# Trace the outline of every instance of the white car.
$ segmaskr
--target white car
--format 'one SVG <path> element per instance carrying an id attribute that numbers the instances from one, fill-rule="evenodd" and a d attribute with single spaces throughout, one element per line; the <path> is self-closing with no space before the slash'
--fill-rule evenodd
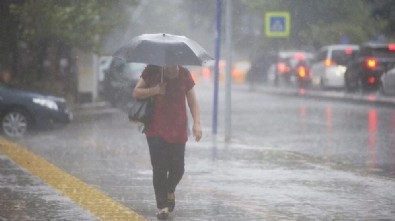
<path id="1" fill-rule="evenodd" d="M 380 92 L 384 95 L 395 95 L 395 63 L 393 67 L 393 68 L 383 73 L 381 77 Z"/>
<path id="2" fill-rule="evenodd" d="M 341 44 L 339 45 L 329 45 L 322 48 L 320 50 L 317 54 L 314 61 L 311 66 L 312 82 L 313 86 L 319 86 L 324 89 L 327 88 L 344 88 L 344 76 L 348 62 L 352 59 L 353 55 L 359 50 L 359 45 Z"/>

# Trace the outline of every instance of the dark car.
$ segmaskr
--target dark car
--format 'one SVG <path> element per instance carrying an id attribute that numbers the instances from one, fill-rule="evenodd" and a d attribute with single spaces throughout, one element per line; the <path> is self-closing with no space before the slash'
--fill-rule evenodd
<path id="1" fill-rule="evenodd" d="M 297 64 L 295 68 L 297 83 L 298 87 L 301 88 L 305 88 L 310 87 L 310 86 L 312 82 L 312 78 L 311 71 L 310 72 L 311 65 L 309 61 L 301 60 L 297 63 Z"/>
<path id="2" fill-rule="evenodd" d="M 353 58 L 347 67 L 345 75 L 345 82 L 346 90 L 351 92 L 356 91 L 376 91 L 381 84 L 381 80 L 380 80 L 382 73 L 386 70 L 386 66 L 391 63 L 395 61 L 395 44 L 373 43 L 366 43 L 360 46 L 360 50 Z"/>
<path id="3" fill-rule="evenodd" d="M 59 97 L 49 96 L 17 89 L 0 82 L 0 115 L 2 130 L 5 135 L 12 138 L 22 137 L 26 132 L 32 128 L 41 129 L 64 125 L 68 123 L 72 120 L 73 116 L 67 107 L 65 99 Z"/>
<path id="4" fill-rule="evenodd" d="M 305 85 L 310 83 L 311 79 L 309 75 L 309 69 L 310 63 L 314 57 L 314 54 L 304 51 L 291 51 L 293 50 L 287 51 L 280 51 L 274 55 L 274 59 L 271 60 L 275 62 L 269 67 L 267 72 L 268 80 L 272 82 L 276 85 L 281 83 L 285 83 L 286 85 L 297 82 L 298 84 L 303 81 L 300 85 Z"/>
<path id="5" fill-rule="evenodd" d="M 138 63 L 127 63 L 122 59 L 114 57 L 111 62 L 109 69 L 105 70 L 105 75 L 103 83 L 103 94 L 105 99 L 115 107 L 119 107 L 121 108 L 126 107 L 129 103 L 133 101 L 132 92 L 139 79 L 142 72 L 146 66 L 146 64 Z"/>
<path id="6" fill-rule="evenodd" d="M 258 82 L 266 82 L 267 80 L 267 71 L 272 63 L 274 63 L 274 56 L 273 56 L 269 53 L 263 53 L 253 59 L 252 63 L 251 61 L 251 66 L 248 72 L 247 71 L 246 79 L 250 84 L 254 84 Z"/>

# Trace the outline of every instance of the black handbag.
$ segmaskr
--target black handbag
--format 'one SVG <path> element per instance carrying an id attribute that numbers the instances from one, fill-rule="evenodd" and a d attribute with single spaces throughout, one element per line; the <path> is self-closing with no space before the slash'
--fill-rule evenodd
<path id="1" fill-rule="evenodd" d="M 151 117 L 153 106 L 153 100 L 150 96 L 149 98 L 143 99 L 139 99 L 135 100 L 135 101 L 129 110 L 128 115 L 129 121 L 143 123 L 148 123 Z"/>

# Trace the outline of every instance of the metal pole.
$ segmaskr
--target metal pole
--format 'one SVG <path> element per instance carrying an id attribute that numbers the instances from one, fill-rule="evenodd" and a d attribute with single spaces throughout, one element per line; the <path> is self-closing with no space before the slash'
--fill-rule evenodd
<path id="1" fill-rule="evenodd" d="M 92 63 L 93 68 L 92 73 L 93 73 L 92 80 L 92 103 L 96 102 L 97 101 L 98 89 L 98 77 L 99 63 L 99 59 L 98 55 L 94 54 L 93 55 Z"/>
<path id="2" fill-rule="evenodd" d="M 216 3 L 216 17 L 215 48 L 215 57 L 214 78 L 214 93 L 213 110 L 213 114 L 212 131 L 213 135 L 217 135 L 217 125 L 218 119 L 217 121 L 218 109 L 218 97 L 219 77 L 219 62 L 220 54 L 221 34 L 221 11 L 222 5 L 221 7 L 222 0 L 217 0 Z"/>
<path id="3" fill-rule="evenodd" d="M 233 0 L 227 0 L 226 3 L 226 73 L 225 96 L 225 141 L 228 142 L 231 140 L 231 95 L 232 75 L 232 65 L 233 67 L 232 58 L 232 8 Z"/>

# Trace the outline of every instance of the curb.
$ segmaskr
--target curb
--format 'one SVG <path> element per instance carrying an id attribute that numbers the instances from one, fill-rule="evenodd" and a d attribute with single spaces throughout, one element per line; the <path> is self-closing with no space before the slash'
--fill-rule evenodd
<path id="1" fill-rule="evenodd" d="M 384 97 L 380 95 L 376 94 L 351 94 L 343 92 L 327 91 L 318 91 L 314 90 L 296 89 L 294 90 L 290 89 L 286 89 L 264 88 L 259 91 L 266 93 L 269 93 L 279 95 L 283 95 L 303 97 L 315 99 L 336 100 L 336 101 L 349 102 L 376 105 L 391 107 L 395 107 L 395 97 Z"/>
<path id="2" fill-rule="evenodd" d="M 73 106 L 73 111 L 76 111 L 90 109 L 103 108 L 107 108 L 111 107 L 111 104 L 107 102 L 103 101 L 98 101 L 100 102 L 85 103 L 77 105 L 74 108 Z"/>

